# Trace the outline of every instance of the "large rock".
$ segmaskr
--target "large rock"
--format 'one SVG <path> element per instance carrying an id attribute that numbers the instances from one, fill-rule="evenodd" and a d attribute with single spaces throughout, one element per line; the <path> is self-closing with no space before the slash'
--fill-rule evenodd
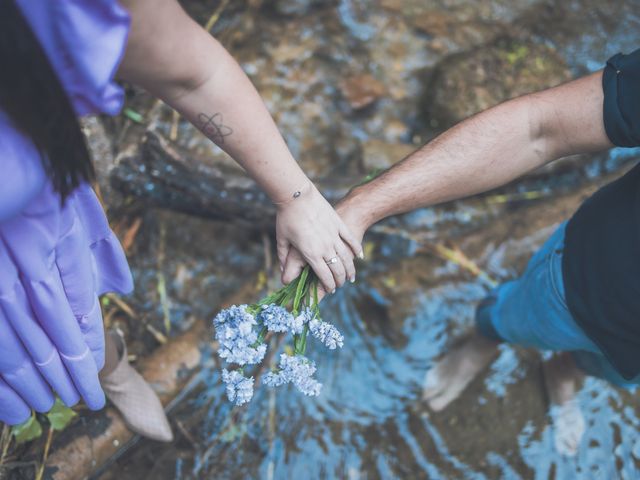
<path id="1" fill-rule="evenodd" d="M 268 0 L 263 4 L 266 8 L 284 16 L 298 16 L 305 15 L 311 11 L 315 7 L 322 7 L 335 2 L 328 2 L 325 0 Z"/>
<path id="2" fill-rule="evenodd" d="M 340 84 L 341 92 L 344 98 L 349 104 L 351 108 L 355 110 L 367 107 L 372 104 L 385 93 L 385 86 L 370 74 L 359 74 L 344 78 Z"/>
<path id="3" fill-rule="evenodd" d="M 369 139 L 363 145 L 362 165 L 365 172 L 369 173 L 373 171 L 389 168 L 410 154 L 418 148 L 414 145 L 401 143 L 390 143 L 376 139 Z"/>
<path id="4" fill-rule="evenodd" d="M 527 41 L 508 39 L 501 39 L 492 44 L 446 58 L 435 69 L 426 97 L 427 121 L 432 128 L 444 129 L 474 114 L 511 98 L 557 85 L 569 79 L 570 73 L 564 61 L 555 50 L 547 46 Z"/>

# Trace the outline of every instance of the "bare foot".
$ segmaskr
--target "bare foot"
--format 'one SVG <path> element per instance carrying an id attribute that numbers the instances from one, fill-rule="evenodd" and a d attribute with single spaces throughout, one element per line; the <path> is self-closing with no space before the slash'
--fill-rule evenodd
<path id="1" fill-rule="evenodd" d="M 440 411 L 457 398 L 466 387 L 495 356 L 498 350 L 498 343 L 476 332 L 461 344 L 450 351 L 427 372 L 425 379 L 423 391 L 423 399 L 428 401 L 430 407 L 435 411 Z"/>
<path id="2" fill-rule="evenodd" d="M 546 389 L 550 402 L 550 414 L 554 431 L 554 442 L 556 450 L 563 455 L 570 456 L 575 456 L 585 430 L 585 420 L 576 397 L 579 382 L 583 379 L 584 375 L 576 365 L 571 354 L 565 352 L 554 355 L 549 361 L 542 363 Z"/>

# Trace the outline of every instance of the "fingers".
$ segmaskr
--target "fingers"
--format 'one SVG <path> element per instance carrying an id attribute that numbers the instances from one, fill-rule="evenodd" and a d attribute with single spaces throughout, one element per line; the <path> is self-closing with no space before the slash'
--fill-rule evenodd
<path id="1" fill-rule="evenodd" d="M 341 222 L 340 231 L 340 236 L 342 239 L 349 247 L 353 253 L 353 255 L 361 259 L 364 258 L 364 254 L 361 242 L 354 236 L 344 222 Z"/>
<path id="2" fill-rule="evenodd" d="M 353 255 L 347 245 L 343 243 L 335 247 L 336 255 L 333 255 L 338 258 L 338 263 L 327 265 L 330 271 L 336 286 L 342 286 L 347 279 L 351 282 L 355 281 L 356 270 L 353 261 Z M 285 264 L 285 268 L 282 277 L 283 283 L 288 284 L 299 276 L 307 262 L 304 259 L 299 251 L 295 248 L 291 248 Z M 333 290 L 327 290 L 329 293 Z"/>
<path id="3" fill-rule="evenodd" d="M 334 293 L 336 285 L 332 271 L 331 271 L 323 258 L 316 257 L 309 260 L 309 264 L 314 271 L 324 289 L 328 292 Z"/>
<path id="4" fill-rule="evenodd" d="M 283 284 L 288 284 L 298 277 L 302 272 L 307 263 L 306 262 L 298 250 L 294 248 L 291 248 L 287 257 L 282 275 L 282 280 Z"/>
<path id="5" fill-rule="evenodd" d="M 346 273 L 344 265 L 342 260 L 338 254 L 334 253 L 330 258 L 326 258 L 325 262 L 329 267 L 329 268 L 332 273 L 335 283 L 337 287 L 341 287 L 344 283 L 346 279 Z"/>
<path id="6" fill-rule="evenodd" d="M 355 282 L 356 271 L 353 259 L 354 258 L 351 250 L 342 242 L 338 245 L 336 245 L 335 249 L 340 260 L 343 266 L 347 280 L 352 283 Z"/>
<path id="7" fill-rule="evenodd" d="M 31 414 L 31 410 L 28 406 L 22 399 L 5 381 L 0 378 L 0 422 L 3 422 L 11 426 L 20 424 L 28 420 Z"/>
<path id="8" fill-rule="evenodd" d="M 30 407 L 39 412 L 48 412 L 54 402 L 54 397 L 51 389 L 42 377 L 11 326 L 0 311 L 0 353 L 0 373 L 5 381 Z"/>
<path id="9" fill-rule="evenodd" d="M 284 268 L 286 263 L 290 248 L 290 243 L 286 240 L 278 236 L 276 243 L 277 250 L 277 254 L 279 261 L 281 271 L 284 272 Z"/>

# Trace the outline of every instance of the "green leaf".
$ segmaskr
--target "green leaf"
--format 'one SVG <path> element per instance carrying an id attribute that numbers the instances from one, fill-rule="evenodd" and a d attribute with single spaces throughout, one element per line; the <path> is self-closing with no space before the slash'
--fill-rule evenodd
<path id="1" fill-rule="evenodd" d="M 222 442 L 227 443 L 231 443 L 236 440 L 241 438 L 245 435 L 247 428 L 244 422 L 239 425 L 235 423 L 232 424 L 222 433 L 220 438 Z"/>
<path id="2" fill-rule="evenodd" d="M 136 111 L 128 107 L 123 110 L 123 114 L 128 118 L 134 122 L 137 123 L 144 123 L 144 119 L 143 115 Z"/>
<path id="3" fill-rule="evenodd" d="M 314 315 L 314 319 L 319 313 L 319 303 L 318 288 L 318 284 L 319 280 L 317 278 L 314 280 L 313 287 L 313 291 L 314 301 L 313 305 Z"/>
<path id="4" fill-rule="evenodd" d="M 53 430 L 58 431 L 64 430 L 69 424 L 77 414 L 71 409 L 62 403 L 61 399 L 56 399 L 56 401 L 51 409 L 46 415 L 47 418 L 50 423 Z"/>
<path id="5" fill-rule="evenodd" d="M 42 428 L 35 415 L 32 413 L 31 417 L 25 422 L 19 425 L 12 427 L 12 434 L 18 444 L 30 441 L 40 437 L 42 434 Z"/>

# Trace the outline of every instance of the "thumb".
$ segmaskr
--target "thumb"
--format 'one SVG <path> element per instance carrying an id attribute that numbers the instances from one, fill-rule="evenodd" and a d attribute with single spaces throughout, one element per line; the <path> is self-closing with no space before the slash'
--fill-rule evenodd
<path id="1" fill-rule="evenodd" d="M 285 265 L 290 249 L 290 245 L 289 241 L 283 238 L 278 237 L 276 242 L 277 250 L 277 254 L 280 266 L 281 273 L 284 270 Z"/>
<path id="2" fill-rule="evenodd" d="M 297 249 L 293 248 L 294 249 L 290 249 L 289 254 L 286 260 L 282 275 L 282 282 L 285 284 L 289 284 L 300 275 L 307 263 Z"/>

